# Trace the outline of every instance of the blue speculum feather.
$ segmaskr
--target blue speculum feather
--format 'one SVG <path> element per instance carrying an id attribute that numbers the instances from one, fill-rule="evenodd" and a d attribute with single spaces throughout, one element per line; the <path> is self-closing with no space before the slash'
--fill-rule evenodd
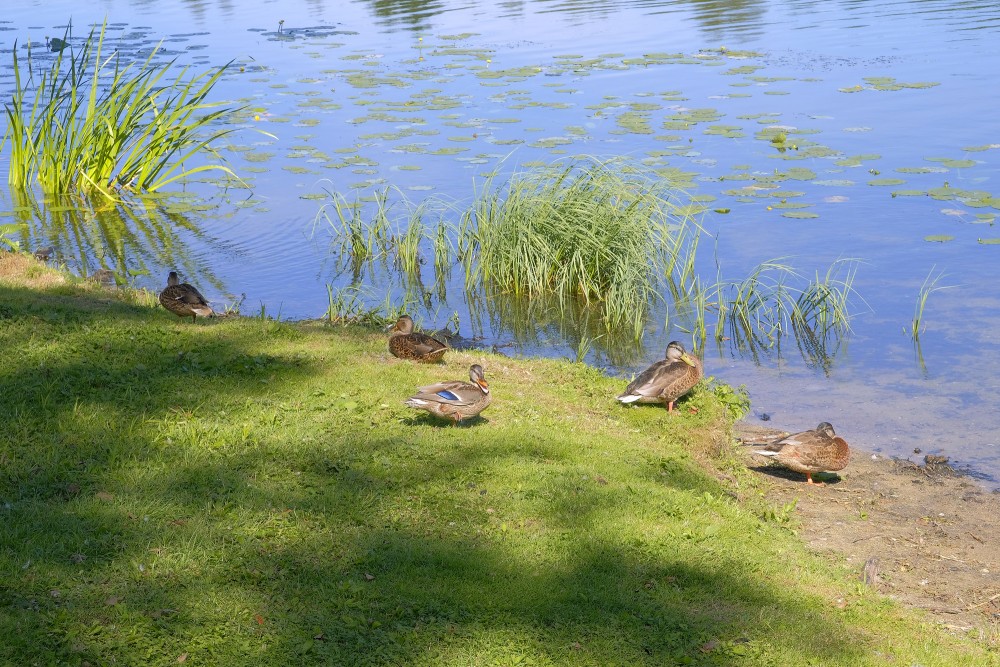
<path id="1" fill-rule="evenodd" d="M 459 399 L 455 394 L 447 390 L 442 390 L 444 391 L 437 392 L 437 395 L 447 400 L 454 401 L 458 401 Z"/>

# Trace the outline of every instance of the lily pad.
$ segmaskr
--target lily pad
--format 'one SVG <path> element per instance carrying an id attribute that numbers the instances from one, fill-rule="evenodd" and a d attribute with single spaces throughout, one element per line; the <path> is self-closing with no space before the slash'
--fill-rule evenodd
<path id="1" fill-rule="evenodd" d="M 950 235 L 929 235 L 924 237 L 924 240 L 930 242 L 946 242 L 954 240 L 955 237 Z"/>
<path id="2" fill-rule="evenodd" d="M 947 159 L 945 160 L 941 160 L 941 164 L 947 167 L 954 168 L 967 168 L 975 166 L 977 162 L 973 160 Z"/>

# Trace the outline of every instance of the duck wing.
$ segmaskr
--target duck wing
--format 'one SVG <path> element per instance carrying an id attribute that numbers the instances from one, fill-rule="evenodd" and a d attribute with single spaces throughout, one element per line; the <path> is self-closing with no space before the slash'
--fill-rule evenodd
<path id="1" fill-rule="evenodd" d="M 210 306 L 206 298 L 193 286 L 183 282 L 179 287 L 180 291 L 177 298 L 186 304 L 194 306 Z"/>
<path id="2" fill-rule="evenodd" d="M 794 451 L 794 457 L 798 464 L 804 468 L 814 471 L 837 471 L 846 467 L 849 459 L 849 446 L 841 437 L 835 437 L 826 442 L 809 445 L 798 445 Z"/>
<path id="3" fill-rule="evenodd" d="M 456 381 L 446 381 L 427 386 L 417 387 L 417 392 L 410 400 L 415 400 L 454 405 L 470 405 L 482 400 L 484 393 L 480 387 L 472 383 L 454 380 Z"/>
<path id="4" fill-rule="evenodd" d="M 448 349 L 445 344 L 430 336 L 419 332 L 415 332 L 407 335 L 412 345 L 413 351 L 422 356 L 428 355 Z"/>
<path id="5" fill-rule="evenodd" d="M 672 382 L 676 372 L 681 370 L 677 365 L 684 366 L 683 362 L 673 362 L 665 359 L 656 362 L 646 369 L 627 386 L 622 396 L 635 395 L 653 398 L 659 396 L 665 387 Z"/>

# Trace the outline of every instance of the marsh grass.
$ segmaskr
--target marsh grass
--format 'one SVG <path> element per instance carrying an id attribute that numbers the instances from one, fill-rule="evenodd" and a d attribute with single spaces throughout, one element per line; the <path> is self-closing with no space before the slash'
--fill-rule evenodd
<path id="1" fill-rule="evenodd" d="M 327 284 L 328 300 L 328 307 L 322 318 L 326 323 L 344 326 L 349 325 L 369 326 L 380 329 L 395 321 L 403 314 L 414 314 L 423 310 L 423 302 L 405 293 L 401 295 L 386 294 L 382 303 L 371 307 L 372 293 L 364 288 L 355 286 L 336 288 L 331 284 Z"/>
<path id="2" fill-rule="evenodd" d="M 500 186 L 488 179 L 462 220 L 460 247 L 468 286 L 487 283 L 494 292 L 522 298 L 553 294 L 563 310 L 573 303 L 598 307 L 608 330 L 629 329 L 636 338 L 640 337 L 652 302 L 659 297 L 659 277 L 673 272 L 672 235 L 684 219 L 669 190 L 639 171 L 627 169 L 618 164 L 590 159 L 554 165 L 550 168 L 516 173 Z"/>
<path id="3" fill-rule="evenodd" d="M 9 183 L 14 189 L 27 190 L 35 181 L 46 194 L 62 194 L 74 192 L 98 193 L 113 199 L 127 192 L 154 192 L 170 184 L 203 171 L 214 170 L 236 178 L 211 145 L 235 129 L 217 126 L 236 111 L 207 101 L 210 92 L 229 65 L 198 74 L 189 74 L 187 67 L 174 74 L 172 61 L 162 65 L 154 62 L 158 48 L 142 63 L 122 63 L 120 53 L 104 54 L 105 24 L 98 33 L 95 27 L 79 49 L 62 49 L 35 83 L 34 58 L 29 44 L 26 64 L 22 66 L 16 45 L 12 51 L 15 90 L 5 108 L 8 122 L 3 144 L 10 148 Z M 191 165 L 199 154 L 208 154 L 217 163 Z"/>
<path id="4" fill-rule="evenodd" d="M 364 273 L 378 265 L 387 268 L 392 262 L 410 282 L 420 283 L 419 245 L 425 234 L 419 208 L 413 208 L 405 198 L 394 200 L 391 195 L 399 193 L 389 188 L 374 194 L 374 202 L 349 201 L 340 193 L 330 193 L 331 202 L 323 205 L 317 214 L 313 227 L 324 221 L 333 233 L 333 244 L 340 270 L 350 270 L 354 282 L 358 282 Z M 401 221 L 396 219 L 392 211 L 396 205 L 406 210 L 405 218 Z"/>
<path id="5" fill-rule="evenodd" d="M 696 280 L 686 302 L 685 319 L 695 347 L 704 345 L 710 328 L 707 322 L 710 312 L 715 311 L 715 322 L 712 335 L 718 345 L 724 344 L 755 359 L 770 351 L 780 352 L 782 342 L 789 336 L 793 338 L 806 361 L 827 368 L 843 340 L 851 331 L 852 303 L 863 300 L 853 289 L 858 260 L 843 259 L 833 262 L 823 276 L 816 272 L 814 279 L 806 281 L 784 257 L 760 262 L 743 280 L 718 280 L 705 288 Z"/>
<path id="6" fill-rule="evenodd" d="M 0 664 L 418 665 L 697 665 L 870 667 L 891 664 L 992 665 L 989 650 L 906 611 L 859 582 L 854 569 L 807 551 L 793 531 L 795 508 L 766 506 L 758 477 L 716 451 L 727 427 L 724 412 L 741 408 L 741 396 L 698 387 L 684 404 L 698 411 L 621 410 L 613 398 L 623 384 L 581 364 L 454 351 L 443 366 L 426 367 L 387 359 L 384 331 L 230 317 L 193 328 L 161 310 L 152 294 L 87 286 L 21 255 L 0 255 L 0 423 L 0 495 L 4 529 L 0 533 Z M 414 386 L 465 375 L 471 362 L 484 364 L 495 400 L 479 424 L 458 429 L 417 419 L 401 403 Z M 22 279 L 29 264 L 50 278 L 49 287 L 29 288 Z M 727 466 L 724 476 L 710 468 L 714 460 Z"/>
<path id="7" fill-rule="evenodd" d="M 939 272 L 935 277 L 934 272 L 936 267 L 932 267 L 919 289 L 914 309 L 914 314 L 909 326 L 903 329 L 915 343 L 919 343 L 921 333 L 926 330 L 926 323 L 924 319 L 924 313 L 929 297 L 935 292 L 956 287 L 952 285 L 938 285 L 939 281 L 945 276 L 944 272 Z"/>
<path id="8" fill-rule="evenodd" d="M 723 280 L 716 244 L 716 278 L 710 284 L 698 273 L 703 228 L 678 203 L 684 195 L 650 172 L 626 161 L 602 161 L 581 158 L 515 174 L 500 182 L 495 174 L 476 186 L 468 207 L 432 200 L 415 205 L 396 189 L 385 189 L 371 202 L 348 202 L 342 195 L 331 193 L 332 202 L 324 206 L 316 220 L 325 219 L 332 230 L 339 266 L 350 269 L 355 287 L 380 263 L 387 274 L 393 274 L 408 298 L 428 311 L 446 303 L 445 287 L 454 268 L 461 267 L 466 300 L 475 331 L 485 317 L 496 334 L 511 333 L 516 343 L 541 342 L 551 331 L 571 343 L 575 357 L 593 351 L 611 360 L 634 360 L 654 306 L 664 302 L 668 329 L 674 316 L 680 328 L 690 333 L 693 347 L 702 347 L 709 335 L 742 353 L 779 352 L 783 338 L 792 336 L 809 362 L 826 364 L 850 329 L 855 261 L 835 261 L 824 274 L 808 282 L 789 264 L 779 259 L 762 262 L 741 280 Z M 423 273 L 431 265 L 434 273 L 433 289 L 426 289 Z M 329 312 L 348 313 L 353 306 L 337 302 Z M 707 321 L 714 311 L 714 326 Z"/>

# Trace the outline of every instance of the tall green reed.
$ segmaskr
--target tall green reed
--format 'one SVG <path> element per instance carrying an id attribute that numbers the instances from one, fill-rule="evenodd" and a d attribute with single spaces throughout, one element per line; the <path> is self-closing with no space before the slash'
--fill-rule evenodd
<path id="1" fill-rule="evenodd" d="M 467 288 L 480 283 L 489 285 L 492 292 L 517 298 L 553 295 L 561 310 L 573 304 L 585 304 L 600 311 L 607 330 L 629 329 L 634 337 L 641 337 L 650 306 L 659 296 L 659 278 L 673 271 L 672 235 L 684 220 L 670 192 L 654 179 L 616 163 L 587 159 L 556 165 L 551 168 L 517 173 L 499 187 L 489 178 L 462 219 L 458 252 L 464 267 Z"/>
<path id="2" fill-rule="evenodd" d="M 824 365 L 850 329 L 855 260 L 840 260 L 809 281 L 781 258 L 763 262 L 740 280 L 723 280 L 716 246 L 716 277 L 709 283 L 700 273 L 699 248 L 704 230 L 681 203 L 684 194 L 626 162 L 580 159 L 526 172 L 518 172 L 500 183 L 495 175 L 478 184 L 467 207 L 430 200 L 414 206 L 399 192 L 382 191 L 373 202 L 349 204 L 341 195 L 333 195 L 332 215 L 323 212 L 333 229 L 340 262 L 355 266 L 354 285 L 362 283 L 359 268 L 372 267 L 380 257 L 387 271 L 391 263 L 406 298 L 430 312 L 434 307 L 432 295 L 420 281 L 425 259 L 433 257 L 436 297 L 445 304 L 444 285 L 454 266 L 462 267 L 465 298 L 475 332 L 487 317 L 494 332 L 508 333 L 519 343 L 539 342 L 554 335 L 574 342 L 573 358 L 603 356 L 620 366 L 634 358 L 648 326 L 650 309 L 659 301 L 666 303 L 666 328 L 676 316 L 678 327 L 691 333 L 692 347 L 703 347 L 708 337 L 754 356 L 779 351 L 783 339 L 791 334 L 806 357 Z M 344 311 L 342 304 L 330 312 Z"/>
<path id="3" fill-rule="evenodd" d="M 853 288 L 858 260 L 843 259 L 833 262 L 824 275 L 816 274 L 814 279 L 806 280 L 783 257 L 762 262 L 753 268 L 747 276 L 739 280 L 723 280 L 719 278 L 711 285 L 704 287 L 697 280 L 688 301 L 690 309 L 685 313 L 694 346 L 703 346 L 710 330 L 706 322 L 709 312 L 716 311 L 715 323 L 712 334 L 717 344 L 727 343 L 731 347 L 756 359 L 764 353 L 775 351 L 779 354 L 783 340 L 790 335 L 807 361 L 826 368 L 845 337 L 851 331 L 852 305 L 855 300 L 863 301 Z"/>
<path id="4" fill-rule="evenodd" d="M 54 195 L 74 192 L 97 193 L 115 200 L 122 193 L 154 192 L 178 180 L 206 170 L 216 170 L 237 178 L 212 148 L 212 143 L 236 129 L 214 127 L 236 111 L 209 102 L 207 97 L 229 65 L 189 77 L 187 66 L 169 79 L 174 60 L 162 65 L 154 62 L 158 47 L 141 63 L 123 63 L 119 52 L 103 55 L 106 24 L 91 33 L 80 48 L 61 50 L 35 86 L 30 45 L 27 54 L 27 73 L 23 72 L 16 45 L 13 51 L 14 90 L 10 102 L 4 104 L 8 122 L 3 145 L 10 144 L 9 184 L 16 189 L 27 189 L 35 180 L 43 191 Z M 192 165 L 200 154 L 207 154 L 219 162 Z"/>
<path id="5" fill-rule="evenodd" d="M 921 333 L 926 330 L 926 324 L 924 320 L 924 312 L 930 295 L 935 292 L 956 287 L 953 285 L 942 286 L 937 283 L 946 275 L 941 271 L 935 277 L 934 272 L 936 266 L 933 266 L 920 287 L 914 309 L 914 314 L 910 324 L 904 329 L 915 343 L 919 343 Z"/>

